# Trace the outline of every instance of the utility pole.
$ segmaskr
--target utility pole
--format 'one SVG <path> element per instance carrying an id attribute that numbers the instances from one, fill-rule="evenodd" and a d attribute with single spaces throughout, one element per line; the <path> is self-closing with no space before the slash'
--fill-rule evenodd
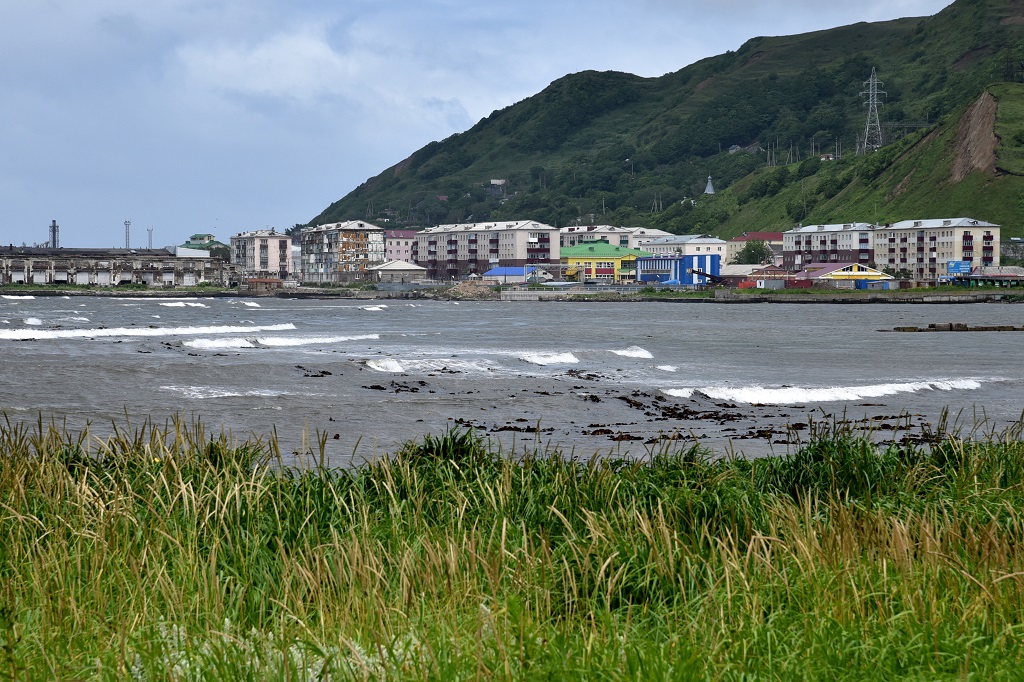
<path id="1" fill-rule="evenodd" d="M 130 230 L 131 220 L 124 220 L 125 230 L 125 248 L 130 250 Z"/>
<path id="2" fill-rule="evenodd" d="M 867 97 L 865 103 L 868 108 L 864 135 L 863 152 L 878 150 L 883 144 L 882 129 L 880 124 L 878 112 L 879 102 L 879 95 L 887 94 L 878 87 L 883 84 L 877 78 L 876 71 L 873 66 L 869 80 L 865 82 L 866 90 L 860 94 Z"/>

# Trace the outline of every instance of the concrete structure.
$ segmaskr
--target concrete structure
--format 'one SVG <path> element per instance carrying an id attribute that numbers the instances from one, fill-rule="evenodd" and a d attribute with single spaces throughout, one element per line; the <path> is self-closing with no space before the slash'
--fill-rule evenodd
<path id="1" fill-rule="evenodd" d="M 237 266 L 242 278 L 277 278 L 282 280 L 289 279 L 293 273 L 291 254 L 291 237 L 273 229 L 246 232 L 237 234 L 231 237 L 231 263 Z"/>
<path id="2" fill-rule="evenodd" d="M 393 261 L 400 260 L 410 262 L 413 256 L 412 252 L 413 246 L 417 233 L 415 230 L 386 230 L 385 239 L 385 261 Z"/>
<path id="3" fill-rule="evenodd" d="M 0 284 L 19 284 L 109 286 L 128 284 L 143 284 L 154 287 L 194 286 L 207 282 L 223 287 L 236 279 L 235 268 L 221 260 L 211 258 L 208 252 L 180 249 L 180 256 L 167 249 L 117 249 L 0 247 Z"/>
<path id="4" fill-rule="evenodd" d="M 637 258 L 652 255 L 645 251 L 609 244 L 603 241 L 596 241 L 576 246 L 561 249 L 561 262 L 565 269 L 565 278 L 583 282 L 602 283 L 636 282 L 635 266 Z"/>
<path id="5" fill-rule="evenodd" d="M 407 283 L 425 279 L 426 269 L 415 264 L 400 260 L 391 260 L 381 264 L 370 267 L 366 270 L 376 282 L 397 283 Z"/>
<path id="6" fill-rule="evenodd" d="M 386 234 L 384 229 L 367 222 L 354 220 L 345 222 L 326 224 L 304 229 L 301 234 L 302 266 L 300 277 L 302 282 L 312 284 L 330 284 L 354 282 L 375 279 L 368 269 L 385 261 Z"/>
<path id="7" fill-rule="evenodd" d="M 812 263 L 848 263 L 852 262 L 868 265 L 875 261 L 872 237 L 875 226 L 868 223 L 846 223 L 842 224 L 812 225 L 802 226 L 783 233 L 783 267 L 789 270 L 800 270 Z"/>
<path id="8" fill-rule="evenodd" d="M 463 279 L 474 275 L 478 276 L 495 267 L 522 267 L 532 265 L 557 273 L 559 266 L 558 229 L 542 223 L 524 220 L 520 221 L 445 225 L 429 228 L 417 233 L 413 259 L 416 264 L 427 268 L 427 278 L 441 280 Z"/>
<path id="9" fill-rule="evenodd" d="M 654 239 L 646 243 L 643 248 L 654 255 L 678 256 L 693 255 L 705 255 L 714 254 L 725 258 L 727 249 L 726 241 L 709 235 L 698 234 L 696 235 L 675 235 Z"/>
<path id="10" fill-rule="evenodd" d="M 969 275 L 956 278 L 956 283 L 968 286 L 980 286 L 984 285 L 995 286 L 1024 286 L 1024 267 L 1016 266 L 983 266 L 974 268 Z"/>
<path id="11" fill-rule="evenodd" d="M 658 238 L 671 236 L 671 233 L 651 228 L 637 227 L 619 227 L 607 225 L 592 225 L 588 226 L 572 226 L 560 228 L 559 242 L 562 249 L 596 241 L 603 241 L 609 244 L 635 249 L 642 248 L 645 244 Z"/>
<path id="12" fill-rule="evenodd" d="M 190 238 L 181 246 L 185 248 L 208 251 L 213 248 L 217 247 L 221 247 L 225 249 L 230 249 L 230 246 L 221 242 L 216 239 L 215 235 L 208 233 L 198 233 L 190 236 Z"/>
<path id="13" fill-rule="evenodd" d="M 998 267 L 1000 263 L 1000 226 L 968 218 L 955 219 L 908 220 L 889 225 L 876 227 L 873 233 L 874 253 L 874 264 L 881 269 L 888 268 L 894 271 L 906 270 L 916 280 L 934 280 L 947 275 L 947 261 L 966 261 L 973 267 Z"/>
<path id="14" fill-rule="evenodd" d="M 638 283 L 647 283 L 674 284 L 686 286 L 702 286 L 709 283 L 708 278 L 702 275 L 694 274 L 694 270 L 716 277 L 720 275 L 722 257 L 718 254 L 708 254 L 704 255 L 643 256 L 636 260 L 636 277 Z"/>
<path id="15" fill-rule="evenodd" d="M 725 259 L 726 264 L 733 263 L 748 242 L 757 240 L 765 242 L 773 251 L 778 256 L 782 256 L 784 238 L 782 232 L 745 232 L 741 235 L 727 240 Z"/>

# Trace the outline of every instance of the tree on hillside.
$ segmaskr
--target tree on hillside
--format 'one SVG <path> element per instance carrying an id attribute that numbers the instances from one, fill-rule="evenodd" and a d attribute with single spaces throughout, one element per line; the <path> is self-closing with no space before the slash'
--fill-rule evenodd
<path id="1" fill-rule="evenodd" d="M 774 257 L 774 253 L 769 245 L 764 240 L 748 240 L 741 251 L 739 251 L 733 262 L 735 264 L 759 264 L 773 261 Z"/>

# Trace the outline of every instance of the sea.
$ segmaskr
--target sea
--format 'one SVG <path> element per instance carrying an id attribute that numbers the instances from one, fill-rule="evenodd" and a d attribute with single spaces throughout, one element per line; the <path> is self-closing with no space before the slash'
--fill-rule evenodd
<path id="1" fill-rule="evenodd" d="M 687 302 L 531 302 L 250 298 L 157 298 L 3 295 L 0 304 L 0 411 L 9 422 L 52 423 L 101 438 L 113 429 L 166 424 L 175 416 L 237 441 L 276 435 L 287 464 L 319 462 L 344 468 L 396 452 L 405 443 L 468 428 L 507 453 L 560 452 L 576 457 L 645 457 L 661 450 L 699 445 L 720 455 L 753 457 L 791 452 L 815 430 L 846 425 L 882 443 L 906 441 L 945 426 L 967 435 L 989 436 L 1012 433 L 1024 407 L 1023 332 L 899 333 L 893 327 L 951 323 L 1023 326 L 1024 306 L 1011 304 L 722 304 Z"/>

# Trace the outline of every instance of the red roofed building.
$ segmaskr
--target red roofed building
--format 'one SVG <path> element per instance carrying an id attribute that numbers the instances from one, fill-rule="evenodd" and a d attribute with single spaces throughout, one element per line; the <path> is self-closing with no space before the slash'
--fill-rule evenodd
<path id="1" fill-rule="evenodd" d="M 748 241 L 758 240 L 766 243 L 778 257 L 782 254 L 783 240 L 783 232 L 745 232 L 741 235 L 727 240 L 726 249 L 725 263 L 732 263 L 736 258 L 739 253 L 746 245 Z"/>

